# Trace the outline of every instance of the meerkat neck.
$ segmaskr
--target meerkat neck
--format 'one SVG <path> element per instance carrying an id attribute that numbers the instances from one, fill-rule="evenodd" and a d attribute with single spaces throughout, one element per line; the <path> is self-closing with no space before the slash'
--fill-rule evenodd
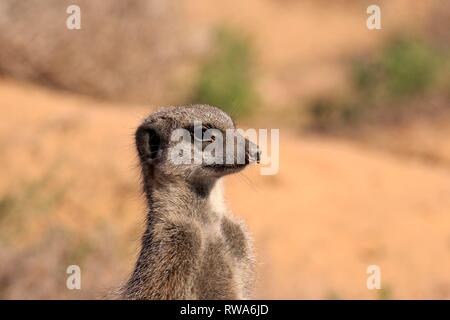
<path id="1" fill-rule="evenodd" d="M 154 253 L 155 247 L 154 243 L 156 234 L 161 238 L 161 231 L 154 230 L 165 230 L 166 225 L 170 227 L 178 223 L 182 224 L 187 222 L 196 224 L 196 227 L 204 228 L 205 232 L 215 232 L 216 228 L 222 224 L 222 217 L 225 213 L 222 192 L 221 181 L 212 181 L 211 184 L 203 185 L 188 183 L 184 181 L 158 178 L 156 177 L 145 187 L 149 206 L 146 229 L 142 237 L 140 252 L 136 262 L 134 270 L 124 290 L 124 296 L 133 297 L 136 293 L 138 297 L 143 297 L 148 290 L 154 290 L 145 283 L 152 283 L 153 268 L 155 268 Z"/>
<path id="2" fill-rule="evenodd" d="M 167 177 L 159 177 L 155 176 L 146 191 L 149 211 L 149 218 L 160 218 L 168 215 L 167 214 L 187 217 L 201 220 L 207 222 L 224 214 L 226 210 L 223 198 L 223 192 L 221 180 L 208 180 L 188 181 L 177 179 L 171 179 Z"/>

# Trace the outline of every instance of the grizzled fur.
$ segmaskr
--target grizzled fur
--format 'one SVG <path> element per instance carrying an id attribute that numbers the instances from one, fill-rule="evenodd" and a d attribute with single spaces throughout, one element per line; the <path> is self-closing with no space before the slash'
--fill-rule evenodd
<path id="1" fill-rule="evenodd" d="M 223 201 L 220 177 L 242 170 L 249 161 L 242 165 L 223 165 L 211 167 L 203 165 L 175 165 L 168 160 L 168 152 L 175 143 L 170 141 L 171 132 L 178 128 L 187 128 L 197 120 L 219 130 L 234 129 L 234 123 L 228 115 L 217 108 L 205 105 L 164 108 L 148 117 L 136 131 L 136 143 L 142 171 L 143 185 L 148 207 L 146 230 L 142 238 L 141 249 L 135 268 L 121 294 L 123 299 L 246 299 L 251 298 L 254 279 L 254 263 L 251 242 L 244 224 L 231 216 Z M 255 145 L 246 140 L 246 160 L 252 159 Z"/>

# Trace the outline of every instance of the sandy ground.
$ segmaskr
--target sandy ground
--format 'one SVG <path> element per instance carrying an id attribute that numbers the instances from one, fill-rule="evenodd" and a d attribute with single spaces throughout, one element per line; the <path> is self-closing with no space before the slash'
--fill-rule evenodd
<path id="1" fill-rule="evenodd" d="M 281 129 L 280 170 L 276 176 L 260 176 L 258 167 L 250 168 L 243 173 L 226 178 L 226 193 L 229 205 L 237 215 L 245 218 L 254 237 L 258 256 L 258 298 L 450 298 L 450 170 L 445 167 L 394 155 L 351 142 L 295 135 Z M 8 298 L 93 298 L 120 284 L 132 267 L 141 231 L 144 207 L 139 192 L 138 173 L 132 137 L 135 126 L 151 109 L 139 106 L 108 105 L 72 95 L 56 93 L 39 88 L 2 81 L 0 85 L 0 168 L 0 296 Z M 68 264 L 80 264 L 83 271 L 83 290 L 76 292 L 65 289 L 65 269 Z M 382 290 L 368 290 L 366 268 L 373 264 L 380 266 L 382 274 Z M 13 200 L 14 206 L 4 206 Z"/>

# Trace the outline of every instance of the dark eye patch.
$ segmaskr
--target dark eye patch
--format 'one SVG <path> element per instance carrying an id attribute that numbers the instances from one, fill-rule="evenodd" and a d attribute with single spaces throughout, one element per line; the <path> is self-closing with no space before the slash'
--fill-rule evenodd
<path id="1" fill-rule="evenodd" d="M 186 128 L 191 134 L 192 137 L 200 141 L 202 141 L 205 133 L 208 129 L 212 129 L 214 127 L 210 124 L 203 124 L 201 130 L 195 130 L 196 127 L 193 125 Z M 201 136 L 197 136 L 200 135 L 201 133 Z"/>

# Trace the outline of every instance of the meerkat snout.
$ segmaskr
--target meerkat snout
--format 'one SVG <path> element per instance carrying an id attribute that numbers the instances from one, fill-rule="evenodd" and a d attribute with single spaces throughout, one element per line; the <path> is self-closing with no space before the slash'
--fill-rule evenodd
<path id="1" fill-rule="evenodd" d="M 249 144 L 246 154 L 246 161 L 248 161 L 248 163 L 252 163 L 255 162 L 259 164 L 261 160 L 261 155 L 262 153 L 258 146 L 254 143 L 248 140 L 248 146 Z"/>

